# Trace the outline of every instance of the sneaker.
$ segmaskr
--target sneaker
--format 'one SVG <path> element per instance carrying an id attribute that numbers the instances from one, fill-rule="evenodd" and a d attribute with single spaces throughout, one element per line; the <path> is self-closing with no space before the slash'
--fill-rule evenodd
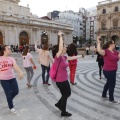
<path id="1" fill-rule="evenodd" d="M 103 100 L 108 100 L 110 98 L 106 97 L 102 97 Z"/>
<path id="2" fill-rule="evenodd" d="M 72 114 L 67 112 L 63 112 L 62 111 L 61 116 L 65 117 L 69 117 L 73 115 Z"/>
<path id="3" fill-rule="evenodd" d="M 46 83 L 49 87 L 51 84 L 47 82 Z"/>
<path id="4" fill-rule="evenodd" d="M 17 111 L 13 108 L 11 109 L 10 110 L 12 114 L 17 114 Z"/>
<path id="5" fill-rule="evenodd" d="M 74 82 L 76 83 L 71 83 L 72 85 L 76 85 L 78 83 Z"/>
<path id="6" fill-rule="evenodd" d="M 108 101 L 111 103 L 118 104 L 120 103 L 119 101 L 113 100 Z"/>

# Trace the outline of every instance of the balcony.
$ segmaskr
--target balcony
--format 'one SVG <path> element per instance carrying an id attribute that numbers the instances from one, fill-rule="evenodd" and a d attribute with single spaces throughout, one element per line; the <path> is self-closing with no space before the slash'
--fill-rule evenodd
<path id="1" fill-rule="evenodd" d="M 120 27 L 113 27 L 110 29 L 117 29 L 118 30 L 119 29 L 120 31 Z"/>
<path id="2" fill-rule="evenodd" d="M 101 28 L 101 30 L 107 30 L 107 28 L 103 28 L 105 27 Z"/>

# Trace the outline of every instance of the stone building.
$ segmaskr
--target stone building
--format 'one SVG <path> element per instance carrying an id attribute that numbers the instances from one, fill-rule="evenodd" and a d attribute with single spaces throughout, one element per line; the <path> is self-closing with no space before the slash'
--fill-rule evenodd
<path id="1" fill-rule="evenodd" d="M 100 35 L 103 39 L 104 42 L 108 40 L 112 39 L 114 40 L 116 44 L 120 44 L 120 39 L 119 41 L 120 35 L 120 0 L 114 0 L 116 1 L 109 0 L 105 0 L 107 1 L 100 2 L 98 3 L 97 8 L 97 36 Z"/>
<path id="2" fill-rule="evenodd" d="M 51 20 L 47 20 L 39 18 L 36 16 L 31 14 L 29 6 L 25 7 L 19 5 L 20 0 L 0 0 L 0 44 L 9 44 L 7 45 L 16 44 L 20 45 L 29 44 L 34 44 L 35 41 L 38 40 L 40 45 L 42 43 L 55 44 L 59 41 L 57 41 L 58 38 L 57 33 L 60 29 L 61 30 L 64 32 L 64 36 L 65 42 L 66 43 L 68 44 L 72 42 L 72 33 L 73 29 L 72 26 L 57 22 Z"/>

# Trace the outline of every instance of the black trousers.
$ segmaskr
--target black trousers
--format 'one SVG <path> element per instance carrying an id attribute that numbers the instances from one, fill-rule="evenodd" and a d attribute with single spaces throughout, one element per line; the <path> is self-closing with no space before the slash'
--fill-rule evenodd
<path id="1" fill-rule="evenodd" d="M 106 71 L 104 70 L 103 72 L 105 77 L 107 80 L 107 81 L 104 87 L 102 95 L 104 97 L 106 97 L 107 93 L 108 89 L 109 91 L 109 99 L 110 101 L 114 100 L 114 90 L 116 83 L 116 70 L 112 71 Z"/>
<path id="2" fill-rule="evenodd" d="M 60 91 L 62 96 L 58 102 L 57 104 L 59 105 L 62 111 L 62 112 L 66 112 L 66 106 L 68 97 L 71 95 L 71 90 L 68 80 L 64 82 L 56 82 L 56 84 L 58 87 Z"/>
<path id="3" fill-rule="evenodd" d="M 101 78 L 101 73 L 104 63 L 105 62 L 98 61 L 99 70 L 99 74 Z"/>

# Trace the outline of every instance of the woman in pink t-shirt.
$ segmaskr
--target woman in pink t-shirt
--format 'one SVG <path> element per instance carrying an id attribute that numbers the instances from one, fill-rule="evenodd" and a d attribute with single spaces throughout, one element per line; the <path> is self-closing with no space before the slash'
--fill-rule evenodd
<path id="1" fill-rule="evenodd" d="M 116 72 L 118 68 L 118 64 L 117 62 L 119 61 L 120 57 L 120 53 L 118 53 L 115 49 L 115 42 L 112 40 L 108 41 L 106 44 L 106 49 L 104 50 L 101 49 L 101 44 L 100 46 L 101 40 L 100 42 L 100 37 L 97 38 L 98 43 L 97 48 L 98 53 L 103 56 L 104 62 L 103 71 L 104 75 L 107 80 L 102 93 L 102 98 L 104 99 L 108 99 L 107 94 L 108 89 L 109 91 L 109 102 L 112 103 L 118 104 L 120 102 L 116 100 L 114 100 L 114 90 L 116 83 Z"/>
<path id="2" fill-rule="evenodd" d="M 15 72 L 14 74 L 13 68 L 17 71 L 19 76 L 18 75 L 19 79 L 22 79 L 23 77 L 23 73 L 16 63 L 16 61 L 11 57 L 9 57 L 11 53 L 11 51 L 10 46 L 4 45 L 6 46 L 3 46 L 1 51 L 0 52 L 0 76 L 1 86 L 2 86 L 5 93 L 7 99 L 8 105 L 12 113 L 15 114 L 17 113 L 15 109 L 14 108 L 13 101 L 14 97 L 18 94 L 19 91 L 17 82 L 15 76 Z"/>
<path id="3" fill-rule="evenodd" d="M 30 52 L 30 48 L 27 46 L 26 46 L 22 54 L 23 62 L 23 67 L 24 67 L 27 74 L 27 83 L 28 81 L 27 86 L 30 87 L 32 86 L 30 83 L 32 79 L 34 74 L 33 69 L 34 68 L 36 68 L 36 67 L 32 59 L 33 58 L 31 54 L 28 52 Z M 33 64 L 33 68 L 32 67 Z"/>
<path id="4" fill-rule="evenodd" d="M 58 70 L 56 74 L 56 84 L 60 91 L 62 96 L 58 102 L 58 103 L 55 104 L 55 106 L 59 108 L 61 111 L 61 116 L 66 116 L 68 117 L 72 115 L 71 113 L 66 112 L 66 106 L 68 97 L 71 95 L 71 91 L 70 86 L 68 80 L 68 76 L 67 72 L 68 62 L 66 61 L 74 60 L 79 58 L 83 56 L 74 56 L 70 57 L 63 55 L 66 54 L 66 47 L 63 43 L 63 37 L 62 39 L 63 33 L 61 31 L 58 33 L 59 39 L 59 44 L 54 46 L 53 45 L 52 52 L 54 60 L 56 66 L 59 66 Z"/>

